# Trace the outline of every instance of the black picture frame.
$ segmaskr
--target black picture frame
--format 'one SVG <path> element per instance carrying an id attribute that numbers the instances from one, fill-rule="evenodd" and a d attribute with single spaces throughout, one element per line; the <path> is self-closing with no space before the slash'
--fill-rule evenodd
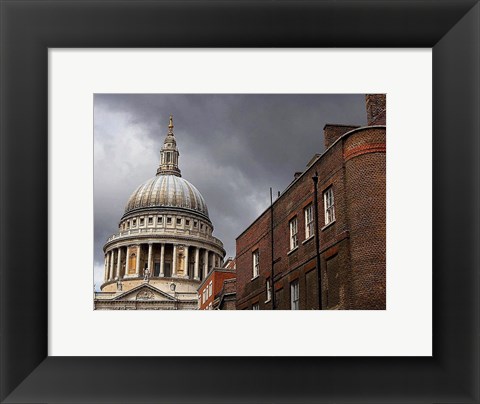
<path id="1" fill-rule="evenodd" d="M 479 381 L 479 124 L 480 7 L 477 0 L 433 1 L 237 1 L 34 1 L 2 0 L 0 4 L 1 22 L 1 138 L 0 241 L 1 295 L 0 400 L 5 403 L 32 402 L 173 402 L 177 403 L 206 402 L 281 402 L 445 402 L 468 403 L 480 402 Z M 47 353 L 48 253 L 48 47 L 74 48 L 229 47 L 425 47 L 433 48 L 433 308 L 433 357 L 202 357 L 49 357 Z M 228 331 L 220 327 L 205 334 L 205 338 L 228 339 Z M 268 343 L 269 338 L 282 337 L 252 334 L 252 343 Z"/>

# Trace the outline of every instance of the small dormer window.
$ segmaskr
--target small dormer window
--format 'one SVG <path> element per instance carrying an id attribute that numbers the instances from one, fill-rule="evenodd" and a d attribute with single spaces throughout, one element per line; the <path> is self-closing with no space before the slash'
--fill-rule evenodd
<path id="1" fill-rule="evenodd" d="M 148 224 L 151 225 L 153 224 L 153 217 L 149 217 L 148 220 Z"/>
<path id="2" fill-rule="evenodd" d="M 185 224 L 187 226 L 191 225 L 190 224 L 190 220 L 186 219 Z"/>
<path id="3" fill-rule="evenodd" d="M 171 224 L 172 222 L 172 218 L 171 217 L 167 217 L 167 224 Z"/>
<path id="4" fill-rule="evenodd" d="M 143 226 L 144 224 L 144 218 L 140 218 L 140 226 Z"/>
<path id="5" fill-rule="evenodd" d="M 132 226 L 136 226 L 136 219 L 133 219 Z"/>
<path id="6" fill-rule="evenodd" d="M 181 225 L 181 218 L 177 218 L 176 221 L 177 225 Z"/>

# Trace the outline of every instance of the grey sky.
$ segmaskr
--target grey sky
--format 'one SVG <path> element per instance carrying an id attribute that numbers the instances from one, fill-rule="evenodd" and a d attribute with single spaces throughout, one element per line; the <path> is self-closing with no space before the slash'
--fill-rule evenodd
<path id="1" fill-rule="evenodd" d="M 174 131 L 180 153 L 179 164 L 183 177 L 193 184 L 205 198 L 214 228 L 214 235 L 223 241 L 227 256 L 235 256 L 235 238 L 270 204 L 269 187 L 273 188 L 274 195 L 286 188 L 293 178 L 294 172 L 303 170 L 312 156 L 323 151 L 323 126 L 327 123 L 335 123 L 365 125 L 366 119 L 364 95 L 321 95 L 199 94 L 96 94 L 94 98 L 94 209 L 95 231 L 94 239 L 95 281 L 97 289 L 103 278 L 104 255 L 102 248 L 108 236 L 116 232 L 127 201 L 131 193 L 142 183 L 155 175 L 159 160 L 159 152 L 167 131 L 169 113 L 174 115 Z"/>

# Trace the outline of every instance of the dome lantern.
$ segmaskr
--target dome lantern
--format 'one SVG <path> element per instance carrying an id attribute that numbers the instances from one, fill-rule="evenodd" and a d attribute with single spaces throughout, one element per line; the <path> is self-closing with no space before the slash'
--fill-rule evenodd
<path id="1" fill-rule="evenodd" d="M 173 131 L 174 126 L 173 123 L 173 115 L 171 114 L 169 119 L 168 132 L 163 145 L 160 152 L 160 164 L 157 170 L 156 175 L 173 175 L 181 177 L 181 172 L 178 166 L 178 162 L 179 154 L 175 138 Z"/>

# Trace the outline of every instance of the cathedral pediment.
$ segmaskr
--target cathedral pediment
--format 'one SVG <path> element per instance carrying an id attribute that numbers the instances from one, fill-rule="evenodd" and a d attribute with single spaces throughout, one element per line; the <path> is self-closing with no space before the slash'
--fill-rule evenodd
<path id="1" fill-rule="evenodd" d="M 179 300 L 161 290 L 147 283 L 145 283 L 127 291 L 116 297 L 112 300 L 119 301 L 138 301 L 142 302 L 155 301 L 177 301 Z"/>

